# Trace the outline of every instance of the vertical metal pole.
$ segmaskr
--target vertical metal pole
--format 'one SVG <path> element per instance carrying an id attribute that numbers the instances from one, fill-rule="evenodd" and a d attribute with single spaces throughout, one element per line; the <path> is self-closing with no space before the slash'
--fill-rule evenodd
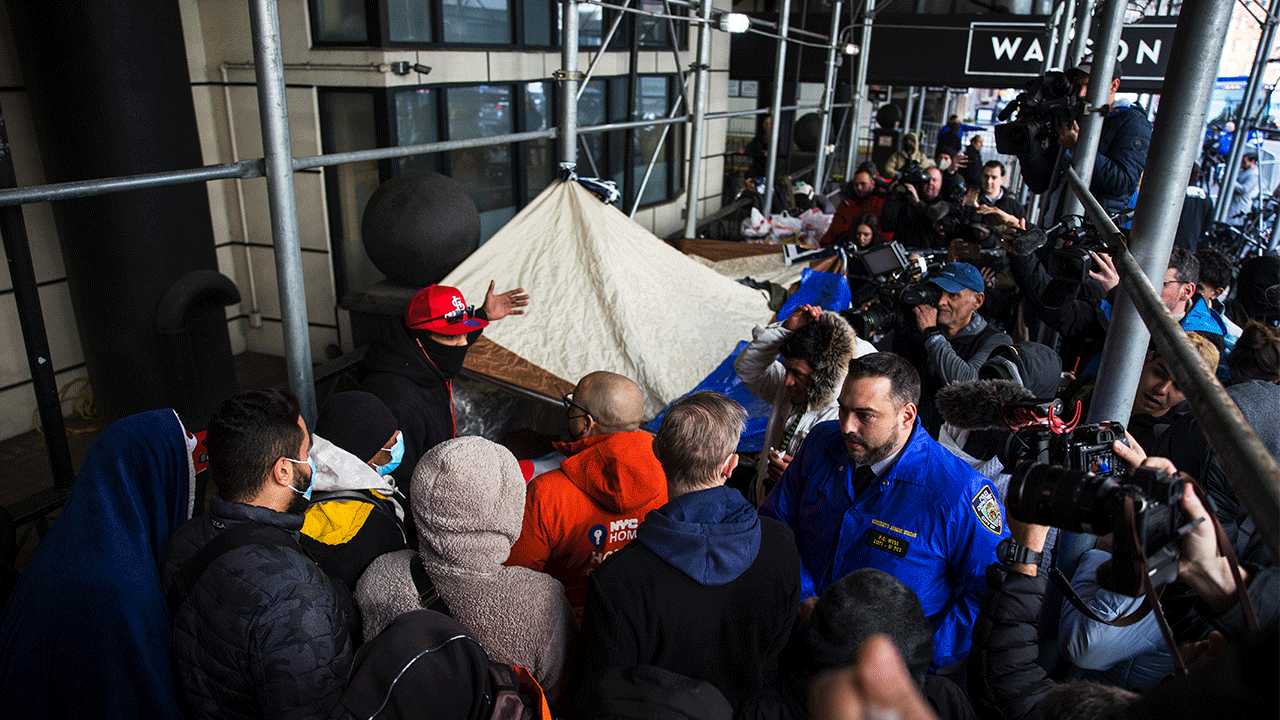
<path id="1" fill-rule="evenodd" d="M 689 149 L 690 157 L 687 186 L 686 210 L 684 238 L 696 238 L 697 210 L 700 193 L 702 164 L 702 150 L 704 142 L 706 107 L 709 101 L 709 67 L 712 29 L 711 20 L 712 5 L 711 0 L 701 0 L 699 8 L 700 20 L 698 42 L 693 70 L 696 76 L 694 87 L 692 111 L 693 115 Z"/>
<path id="2" fill-rule="evenodd" d="M 853 113 L 845 175 L 846 182 L 850 181 L 856 166 L 865 124 L 863 117 L 871 38 L 872 25 L 874 14 L 875 0 L 866 0 L 862 17 L 862 33 L 859 47 L 857 73 L 853 85 L 851 96 Z"/>
<path id="3" fill-rule="evenodd" d="M 778 33 L 779 37 L 776 55 L 772 104 L 770 114 L 771 122 L 767 168 L 766 188 L 764 188 L 764 215 L 770 218 L 772 211 L 772 203 L 774 194 L 774 184 L 777 171 L 777 165 L 781 110 L 783 94 L 783 87 L 789 30 L 791 0 L 782 0 L 778 22 Z"/>
<path id="4" fill-rule="evenodd" d="M 310 428 L 314 426 L 317 413 L 298 225 L 286 97 L 281 48 L 277 0 L 250 0 L 250 17 L 268 193 L 281 312 L 282 327 L 289 386 L 298 399 L 302 416 Z"/>
<path id="5" fill-rule="evenodd" d="M 559 133 L 561 162 L 576 165 L 577 141 L 577 99 L 579 95 L 578 86 L 580 75 L 578 68 L 579 40 L 579 19 L 577 9 L 577 3 L 573 0 L 561 0 L 562 20 L 562 68 L 555 76 L 561 81 L 561 94 L 562 102 Z"/>
<path id="6" fill-rule="evenodd" d="M 1250 127 L 1253 123 L 1252 109 L 1256 102 L 1274 39 L 1280 10 L 1280 0 L 1272 0 L 1268 10 L 1267 18 L 1263 25 L 1253 64 L 1246 85 L 1242 101 L 1237 112 L 1235 134 L 1216 205 L 1214 219 L 1219 222 L 1231 221 L 1226 217 L 1242 159 L 1247 143 Z"/>
<path id="7" fill-rule="evenodd" d="M 814 193 L 823 193 L 827 158 L 826 148 L 829 142 L 834 96 L 835 77 L 837 70 L 836 61 L 840 50 L 837 46 L 839 41 L 842 0 L 834 0 L 832 8 L 827 65 L 820 115 L 822 121 L 820 131 L 814 170 Z"/>
<path id="8" fill-rule="evenodd" d="M 1086 100 L 1092 109 L 1106 105 L 1113 76 L 1127 0 L 1105 0 L 1100 38 L 1093 46 L 1093 58 Z M 1077 146 L 1073 152 L 1072 165 L 1079 177 L 1087 179 L 1092 177 L 1104 117 L 1095 112 L 1090 112 L 1081 120 Z M 1066 192 L 1062 199 L 1063 215 L 1077 215 L 1082 213 L 1084 207 L 1074 193 Z M 1149 167 L 1164 167 L 1154 165 Z"/>
<path id="9" fill-rule="evenodd" d="M 1095 0 L 1081 0 L 1080 7 L 1076 17 L 1075 34 L 1064 68 L 1077 66 L 1086 53 L 1095 6 Z M 1097 70 L 1096 63 L 1093 70 Z"/>
<path id="10" fill-rule="evenodd" d="M 74 483 L 74 474 L 55 375 L 21 205 L 0 207 L 0 233 L 3 239 L 19 322 L 22 333 L 42 430 L 52 472 L 54 488 L 69 489 Z M 0 111 L 0 188 L 8 189 L 17 187 L 15 171 L 2 109 Z"/>
<path id="11" fill-rule="evenodd" d="M 1059 44 L 1054 62 L 1056 67 L 1060 69 L 1065 69 L 1071 46 L 1071 32 L 1076 13 L 1076 0 L 1063 0 L 1064 12 L 1058 26 Z"/>
<path id="12" fill-rule="evenodd" d="M 1186 190 L 1185 172 L 1198 157 L 1204 121 L 1218 66 L 1217 60 L 1230 22 L 1232 4 L 1211 0 L 1188 0 L 1183 4 L 1172 46 L 1185 49 L 1171 57 L 1163 88 L 1166 102 L 1161 102 L 1146 166 L 1169 171 L 1146 174 L 1137 205 L 1129 245 L 1134 258 L 1155 287 L 1163 283 Z M 1128 423 L 1150 335 L 1122 284 L 1107 333 L 1088 419 L 1092 423 L 1110 420 Z M 1088 540 L 1082 539 L 1062 547 L 1089 545 Z"/>
<path id="13" fill-rule="evenodd" d="M 919 151 L 923 152 L 925 147 L 925 140 L 923 126 L 924 107 L 926 102 L 928 90 L 928 86 L 920 86 L 919 91 L 919 96 L 915 112 L 915 119 L 913 123 L 913 130 L 920 134 L 919 141 L 917 147 Z"/>
<path id="14" fill-rule="evenodd" d="M 907 101 L 903 119 L 902 133 L 912 132 L 916 98 L 916 86 L 908 86 L 907 91 Z"/>

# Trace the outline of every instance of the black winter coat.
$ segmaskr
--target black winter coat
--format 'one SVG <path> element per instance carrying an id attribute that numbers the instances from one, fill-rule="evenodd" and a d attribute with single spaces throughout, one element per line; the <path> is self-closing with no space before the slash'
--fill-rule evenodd
<path id="1" fill-rule="evenodd" d="M 715 685 L 734 706 L 760 690 L 789 638 L 800 600 L 800 559 L 790 528 L 775 519 L 761 517 L 760 551 L 751 566 L 735 580 L 722 585 L 702 586 L 637 540 L 611 556 L 588 577 L 589 589 L 580 641 L 582 686 L 592 686 L 611 668 L 652 665 Z M 580 703 L 591 693 L 579 690 Z"/>
<path id="2" fill-rule="evenodd" d="M 986 573 L 988 588 L 981 601 L 980 612 L 975 624 L 967 671 L 969 696 L 979 717 L 1018 720 L 1032 717 L 1037 705 L 1053 684 L 1037 661 L 1039 652 L 1037 627 L 1047 583 L 1047 575 L 1032 577 L 1011 570 L 999 564 L 991 564 Z"/>
<path id="3" fill-rule="evenodd" d="M 177 670 L 194 718 L 297 720 L 327 717 L 336 704 L 350 671 L 353 654 L 352 635 L 344 617 L 351 614 L 350 600 L 317 565 L 298 550 L 279 546 L 250 545 L 232 549 L 211 563 L 175 614 L 173 648 Z M 254 521 L 298 533 L 304 518 L 213 497 L 210 512 L 186 523 L 170 538 L 160 572 L 166 588 L 177 571 L 203 546 L 227 528 Z"/>
<path id="4" fill-rule="evenodd" d="M 397 316 L 375 336 L 363 361 L 365 373 L 361 388 L 382 400 L 394 415 L 404 439 L 405 450 L 401 463 L 392 474 L 398 488 L 407 498 L 412 474 L 420 457 L 437 444 L 454 437 L 455 430 L 452 399 L 451 379 L 444 376 Z M 476 331 L 468 335 L 468 344 L 474 343 L 482 331 Z M 476 316 L 485 319 L 483 311 L 478 311 Z"/>
<path id="5" fill-rule="evenodd" d="M 1152 127 L 1143 108 L 1135 103 L 1111 113 L 1104 119 L 1089 189 L 1103 206 L 1113 214 L 1125 209 L 1143 171 L 1152 133 Z M 1063 181 L 1053 176 L 1059 147 L 1054 136 L 1042 152 L 1026 156 L 1019 156 L 1027 186 L 1035 193 L 1045 192 L 1055 186 L 1061 187 Z"/>

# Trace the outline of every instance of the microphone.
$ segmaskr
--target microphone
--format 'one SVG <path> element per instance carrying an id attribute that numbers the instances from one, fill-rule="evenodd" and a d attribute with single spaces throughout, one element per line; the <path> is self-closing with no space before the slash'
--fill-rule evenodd
<path id="1" fill-rule="evenodd" d="M 1016 381 L 1008 380 L 980 380 L 949 385 L 939 390 L 935 397 L 935 406 L 945 422 L 962 430 L 1007 429 L 1003 408 L 1004 404 L 1024 402 L 1035 399 L 1034 394 Z"/>

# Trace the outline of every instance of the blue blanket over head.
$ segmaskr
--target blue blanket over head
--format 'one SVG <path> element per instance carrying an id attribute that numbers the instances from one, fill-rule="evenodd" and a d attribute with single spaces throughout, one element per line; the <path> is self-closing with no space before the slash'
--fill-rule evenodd
<path id="1" fill-rule="evenodd" d="M 52 528 L 33 553 L 0 621 L 0 706 L 6 716 L 17 718 L 183 718 L 170 655 L 172 623 L 160 585 L 158 564 L 169 535 L 191 515 L 194 474 L 183 428 L 173 410 L 158 410 L 128 417 L 111 425 L 91 447 L 68 499 Z"/>

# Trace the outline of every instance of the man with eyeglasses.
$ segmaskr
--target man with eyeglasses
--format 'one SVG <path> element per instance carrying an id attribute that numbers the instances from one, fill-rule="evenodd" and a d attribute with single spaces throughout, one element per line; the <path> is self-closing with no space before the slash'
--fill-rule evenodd
<path id="1" fill-rule="evenodd" d="M 497 295 L 492 281 L 481 307 L 468 306 L 459 289 L 433 284 L 417 292 L 406 306 L 403 316 L 392 321 L 372 341 L 362 364 L 366 373 L 361 388 L 382 400 L 394 415 L 404 440 L 404 453 L 400 466 L 391 474 L 398 488 L 407 498 L 412 474 L 419 458 L 434 446 L 456 436 L 456 421 L 452 395 L 453 379 L 461 372 L 467 351 L 489 323 L 511 315 L 523 314 L 530 298 L 521 287 Z"/>
<path id="2" fill-rule="evenodd" d="M 668 498 L 665 474 L 653 451 L 653 436 L 639 429 L 644 413 L 643 393 L 632 380 L 609 371 L 596 371 L 583 377 L 572 392 L 562 397 L 567 414 L 570 442 L 554 444 L 557 450 L 567 456 L 558 469 L 541 474 L 528 485 L 522 534 L 511 550 L 507 564 L 525 567 L 549 574 L 564 584 L 566 597 L 581 623 L 586 596 L 588 575 L 608 557 L 631 541 L 647 513 L 664 505 Z"/>

